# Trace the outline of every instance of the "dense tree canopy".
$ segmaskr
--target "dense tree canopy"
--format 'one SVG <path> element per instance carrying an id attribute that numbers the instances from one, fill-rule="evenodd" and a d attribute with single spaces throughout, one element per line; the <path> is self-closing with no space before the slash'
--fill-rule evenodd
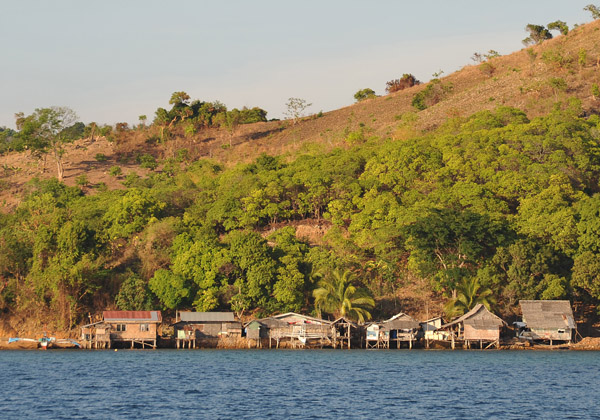
<path id="1" fill-rule="evenodd" d="M 434 132 L 407 140 L 373 139 L 361 145 L 290 158 L 262 155 L 253 162 L 227 168 L 206 159 L 135 181 L 124 191 L 100 191 L 90 197 L 57 181 L 31 182 L 29 195 L 14 213 L 0 216 L 0 307 L 24 310 L 44 308 L 58 314 L 63 326 L 73 325 L 88 312 L 106 307 L 223 310 L 259 314 L 294 311 L 343 313 L 325 305 L 325 285 L 315 273 L 343 273 L 347 270 L 379 300 L 420 278 L 439 298 L 452 299 L 466 311 L 474 302 L 487 301 L 508 312 L 522 299 L 578 297 L 595 303 L 599 302 L 600 198 L 600 117 L 580 118 L 577 112 L 560 111 L 530 120 L 518 109 L 502 107 L 463 118 L 454 118 Z M 299 238 L 293 226 L 302 220 L 323 232 L 318 241 Z M 184 99 L 173 105 L 194 109 L 188 118 L 198 118 L 203 106 Z"/>

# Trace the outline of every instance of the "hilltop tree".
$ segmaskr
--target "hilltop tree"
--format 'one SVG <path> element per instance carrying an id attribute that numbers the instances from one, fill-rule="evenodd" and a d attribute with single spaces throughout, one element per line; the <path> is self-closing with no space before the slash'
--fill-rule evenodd
<path id="1" fill-rule="evenodd" d="M 358 91 L 354 94 L 354 99 L 358 102 L 376 97 L 375 91 L 369 88 L 365 88 Z"/>
<path id="2" fill-rule="evenodd" d="M 553 22 L 549 23 L 547 27 L 549 31 L 553 30 L 557 30 L 563 35 L 567 35 L 569 31 L 569 27 L 568 26 L 565 22 L 558 20 Z"/>
<path id="3" fill-rule="evenodd" d="M 307 103 L 307 101 L 303 99 L 299 98 L 289 98 L 286 104 L 287 110 L 285 113 L 287 116 L 293 119 L 293 124 L 296 124 L 300 118 L 304 116 L 304 112 L 308 107 L 312 106 L 312 103 Z"/>
<path id="4" fill-rule="evenodd" d="M 387 93 L 392 93 L 398 91 L 417 85 L 421 83 L 414 75 L 410 74 L 403 74 L 402 78 L 393 80 L 386 82 L 386 89 L 385 89 Z"/>
<path id="5" fill-rule="evenodd" d="M 186 105 L 188 105 L 189 100 L 191 99 L 189 95 L 185 92 L 183 91 L 173 92 L 169 101 L 169 104 L 174 105 L 174 107 Z"/>
<path id="6" fill-rule="evenodd" d="M 589 11 L 591 14 L 593 19 L 599 19 L 600 17 L 600 9 L 596 6 L 592 4 L 590 4 L 583 8 L 584 11 Z"/>
<path id="7" fill-rule="evenodd" d="M 525 46 L 528 46 L 534 44 L 539 44 L 546 40 L 551 39 L 553 37 L 549 30 L 542 25 L 528 24 L 525 28 L 526 31 L 529 32 L 530 36 L 526 38 L 522 41 Z"/>
<path id="8" fill-rule="evenodd" d="M 22 112 L 15 114 L 17 129 L 20 130 L 19 136 L 23 139 L 27 147 L 35 153 L 45 154 L 52 153 L 57 165 L 57 177 L 60 182 L 64 177 L 63 156 L 65 152 L 64 148 L 65 144 L 74 140 L 72 131 L 79 132 L 79 130 L 68 130 L 75 123 L 78 118 L 75 112 L 69 108 L 53 106 L 49 108 L 37 108 L 32 115 L 26 116 Z"/>

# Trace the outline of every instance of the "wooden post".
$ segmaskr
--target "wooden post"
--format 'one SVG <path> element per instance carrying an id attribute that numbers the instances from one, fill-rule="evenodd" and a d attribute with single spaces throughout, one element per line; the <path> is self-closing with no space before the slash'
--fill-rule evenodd
<path id="1" fill-rule="evenodd" d="M 451 335 L 452 340 L 451 347 L 453 351 L 455 348 L 455 337 L 453 332 Z"/>
<path id="2" fill-rule="evenodd" d="M 348 323 L 348 349 L 352 348 L 351 347 L 351 330 L 350 323 Z"/>

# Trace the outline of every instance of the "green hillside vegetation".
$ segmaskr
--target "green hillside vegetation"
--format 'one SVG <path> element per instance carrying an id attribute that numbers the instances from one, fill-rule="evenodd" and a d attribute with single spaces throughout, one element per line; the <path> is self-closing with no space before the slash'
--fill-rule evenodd
<path id="1" fill-rule="evenodd" d="M 57 162 L 58 174 L 42 172 L 28 182 L 14 188 L 24 169 L 4 164 L 0 190 L 22 196 L 11 211 L 0 214 L 0 311 L 15 319 L 36 318 L 56 329 L 67 330 L 89 319 L 87 315 L 107 308 L 176 310 L 181 309 L 234 311 L 240 316 L 260 316 L 289 311 L 333 316 L 347 313 L 356 318 L 384 317 L 402 309 L 456 315 L 481 302 L 507 316 L 515 312 L 519 299 L 571 299 L 595 305 L 600 304 L 600 119 L 594 106 L 600 93 L 594 60 L 600 59 L 598 48 L 582 48 L 596 42 L 599 27 L 596 22 L 507 57 L 490 54 L 477 65 L 421 85 L 416 81 L 385 97 L 361 96 L 355 106 L 325 114 L 268 122 L 262 108 L 230 110 L 218 102 L 191 101 L 185 91 L 172 94 L 170 110 L 158 108 L 150 125 L 142 115 L 138 126 L 100 127 L 96 124 L 46 125 L 63 108 L 41 108 L 30 116 L 18 114 L 19 130 L 0 129 L 0 140 L 5 157 L 49 156 Z M 66 172 L 65 182 L 59 182 L 62 167 L 82 135 L 88 147 L 110 144 L 89 164 L 95 171 Z M 528 78 L 512 67 L 516 62 L 531 67 Z M 497 101 L 487 98 L 491 84 L 495 85 Z M 95 172 L 103 172 L 103 181 L 95 181 Z"/>

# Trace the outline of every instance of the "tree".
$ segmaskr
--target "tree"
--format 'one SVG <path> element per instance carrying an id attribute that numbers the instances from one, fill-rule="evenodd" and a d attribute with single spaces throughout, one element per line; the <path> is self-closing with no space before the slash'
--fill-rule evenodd
<path id="1" fill-rule="evenodd" d="M 64 145 L 74 139 L 67 129 L 73 125 L 78 118 L 74 111 L 69 108 L 53 106 L 49 108 L 37 108 L 32 115 L 26 116 L 22 112 L 15 114 L 17 128 L 20 132 L 19 135 L 24 139 L 26 146 L 34 152 L 42 154 L 52 153 L 57 165 L 57 177 L 60 182 L 64 177 L 63 156 L 65 152 Z"/>
<path id="2" fill-rule="evenodd" d="M 398 91 L 417 85 L 421 83 L 414 75 L 410 74 L 403 74 L 402 79 L 397 79 L 386 82 L 386 89 L 385 89 L 387 93 L 392 93 Z"/>
<path id="3" fill-rule="evenodd" d="M 145 127 L 145 123 L 147 119 L 147 116 L 145 115 L 140 115 L 138 118 L 140 123 L 140 127 L 144 128 Z"/>
<path id="4" fill-rule="evenodd" d="M 190 97 L 186 92 L 182 91 L 178 91 L 173 93 L 169 101 L 169 104 L 174 105 L 174 107 L 180 106 L 187 105 L 190 99 Z"/>
<path id="5" fill-rule="evenodd" d="M 293 119 L 293 124 L 296 124 L 300 118 L 304 116 L 304 112 L 308 107 L 312 106 L 312 103 L 307 103 L 307 101 L 303 99 L 299 98 L 289 98 L 286 104 L 287 110 L 284 114 Z"/>
<path id="6" fill-rule="evenodd" d="M 553 22 L 549 23 L 547 27 L 549 31 L 553 30 L 557 30 L 563 35 L 567 35 L 569 31 L 569 28 L 567 24 L 563 21 L 558 20 Z"/>
<path id="7" fill-rule="evenodd" d="M 482 288 L 477 277 L 473 277 L 471 278 L 464 278 L 457 286 L 457 297 L 449 300 L 445 307 L 447 315 L 451 317 L 455 316 L 459 316 L 474 308 L 478 304 L 482 304 L 489 310 L 491 305 L 494 301 L 492 294 L 492 290 L 488 288 Z"/>
<path id="8" fill-rule="evenodd" d="M 524 29 L 529 32 L 530 36 L 526 38 L 522 41 L 525 46 L 528 46 L 534 44 L 539 44 L 548 39 L 552 39 L 552 35 L 549 30 L 542 25 L 528 24 Z"/>
<path id="9" fill-rule="evenodd" d="M 375 91 L 369 88 L 365 88 L 356 92 L 354 95 L 354 99 L 358 102 L 376 97 Z"/>
<path id="10" fill-rule="evenodd" d="M 592 4 L 590 4 L 583 8 L 584 11 L 589 11 L 591 14 L 593 19 L 599 19 L 600 17 L 600 9 L 596 6 Z"/>
<path id="11" fill-rule="evenodd" d="M 371 318 L 370 310 L 374 307 L 375 303 L 368 289 L 359 287 L 353 285 L 354 279 L 352 274 L 348 269 L 342 273 L 337 269 L 332 272 L 330 276 L 323 277 L 318 283 L 318 287 L 312 292 L 315 299 L 315 307 L 319 314 L 323 311 L 330 313 L 337 317 L 342 316 L 362 322 Z"/>

